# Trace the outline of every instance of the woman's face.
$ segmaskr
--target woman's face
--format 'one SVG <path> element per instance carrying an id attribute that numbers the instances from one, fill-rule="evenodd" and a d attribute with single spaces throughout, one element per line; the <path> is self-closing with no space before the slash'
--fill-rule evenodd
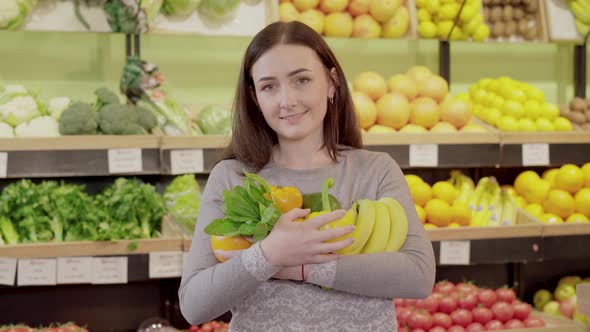
<path id="1" fill-rule="evenodd" d="M 321 138 L 323 131 L 323 122 L 328 106 L 328 98 L 333 97 L 336 90 L 328 75 L 335 77 L 335 68 L 328 72 L 314 50 L 304 46 L 280 44 L 274 47 L 259 58 L 252 67 L 251 74 L 254 84 L 254 95 L 267 123 L 276 133 L 280 140 L 300 140 L 312 135 Z"/>

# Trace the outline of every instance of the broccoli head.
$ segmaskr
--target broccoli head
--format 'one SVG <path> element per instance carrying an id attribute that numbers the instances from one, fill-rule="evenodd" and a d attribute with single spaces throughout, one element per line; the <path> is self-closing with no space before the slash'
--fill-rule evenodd
<path id="1" fill-rule="evenodd" d="M 80 102 L 75 102 L 66 109 L 62 114 L 59 121 L 59 131 L 61 135 L 91 135 L 97 133 L 98 121 L 98 113 L 88 104 Z"/>
<path id="2" fill-rule="evenodd" d="M 104 87 L 98 89 L 94 92 L 97 97 L 96 106 L 97 110 L 99 110 L 103 107 L 110 104 L 119 104 L 120 102 L 119 98 L 115 93 L 108 89 Z"/>
<path id="3" fill-rule="evenodd" d="M 146 134 L 146 130 L 138 124 L 138 113 L 123 104 L 111 104 L 103 107 L 100 111 L 100 118 L 99 123 L 100 129 L 104 134 L 111 135 L 135 135 Z"/>
<path id="4" fill-rule="evenodd" d="M 145 108 L 140 107 L 136 107 L 135 109 L 137 113 L 138 117 L 138 124 L 143 127 L 146 131 L 149 131 L 156 127 L 158 123 L 157 120 L 156 116 L 152 113 L 152 111 Z"/>

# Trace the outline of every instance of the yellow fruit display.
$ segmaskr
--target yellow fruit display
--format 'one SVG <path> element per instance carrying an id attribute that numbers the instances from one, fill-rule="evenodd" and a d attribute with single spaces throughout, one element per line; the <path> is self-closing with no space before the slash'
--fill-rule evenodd
<path id="1" fill-rule="evenodd" d="M 541 219 L 544 214 L 544 211 L 543 206 L 537 203 L 531 203 L 533 204 L 528 204 L 524 209 L 533 216 L 538 219 Z"/>
<path id="2" fill-rule="evenodd" d="M 450 37 L 451 40 L 462 40 L 470 38 L 475 41 L 484 41 L 490 34 L 490 28 L 484 21 L 481 11 L 481 3 L 478 1 L 467 1 L 461 11 L 461 1 L 437 0 L 421 0 L 416 2 L 418 24 L 418 32 L 421 38 L 435 38 L 446 39 Z M 459 15 L 456 27 L 454 22 L 458 15 Z"/>
<path id="3" fill-rule="evenodd" d="M 581 169 L 583 173 L 584 177 L 585 187 L 586 187 L 590 188 L 590 163 L 587 163 L 583 165 Z"/>
<path id="4" fill-rule="evenodd" d="M 356 76 L 353 82 L 353 86 L 355 91 L 363 92 L 367 94 L 372 100 L 376 101 L 383 96 L 384 96 L 387 91 L 387 85 L 383 77 L 379 74 L 375 72 L 369 71 L 367 72 L 363 72 Z"/>
<path id="5" fill-rule="evenodd" d="M 549 194 L 544 203 L 545 208 L 545 212 L 556 215 L 563 219 L 568 217 L 575 212 L 576 208 L 576 203 L 574 199 L 570 193 L 566 191 L 558 189 L 554 189 L 549 192 Z"/>
<path id="6" fill-rule="evenodd" d="M 568 223 L 584 223 L 589 222 L 589 218 L 584 215 L 580 213 L 575 213 L 566 219 L 567 224 Z"/>
<path id="7" fill-rule="evenodd" d="M 347 13 L 341 12 L 336 12 L 330 14 L 325 17 L 324 30 L 324 34 L 329 37 L 351 37 L 353 30 L 353 19 L 351 15 Z"/>
<path id="8" fill-rule="evenodd" d="M 358 117 L 360 124 L 361 128 L 366 129 L 370 128 L 371 126 L 375 124 L 377 117 L 377 111 L 375 103 L 373 101 L 366 93 L 358 91 L 352 92 L 352 98 L 356 113 Z"/>
<path id="9" fill-rule="evenodd" d="M 432 193 L 434 198 L 442 199 L 451 205 L 455 200 L 457 196 L 457 192 L 454 186 L 450 183 L 446 181 L 439 181 L 432 186 Z"/>
<path id="10" fill-rule="evenodd" d="M 458 202 L 454 202 L 452 206 L 452 224 L 456 224 L 462 226 L 467 226 L 470 224 L 472 217 L 472 212 L 469 207 L 467 203 Z"/>
<path id="11" fill-rule="evenodd" d="M 533 171 L 526 171 L 519 174 L 516 179 L 514 183 L 514 188 L 519 195 L 523 195 L 529 190 L 534 188 L 534 186 L 540 179 L 539 175 Z"/>
<path id="12" fill-rule="evenodd" d="M 431 199 L 426 203 L 425 210 L 427 217 L 427 221 L 432 224 L 439 226 L 439 227 L 448 226 L 451 222 L 453 218 L 453 215 L 451 207 L 446 201 L 439 199 Z"/>
<path id="13" fill-rule="evenodd" d="M 426 223 L 426 213 L 424 209 L 420 205 L 416 204 L 415 203 L 415 208 L 418 216 L 423 225 L 424 224 Z"/>
<path id="14" fill-rule="evenodd" d="M 432 198 L 432 192 L 431 188 L 426 182 L 420 182 L 410 186 L 410 190 L 412 197 L 413 201 L 420 206 L 424 207 Z"/>
<path id="15" fill-rule="evenodd" d="M 583 188 L 575 194 L 574 198 L 576 206 L 576 211 L 585 216 L 589 218 L 590 218 L 590 188 Z"/>
<path id="16" fill-rule="evenodd" d="M 572 194 L 576 193 L 579 190 L 583 187 L 585 183 L 583 171 L 579 167 L 575 165 L 570 164 L 566 164 L 561 167 L 555 177 L 555 182 L 554 186 L 555 188 L 564 190 Z"/>

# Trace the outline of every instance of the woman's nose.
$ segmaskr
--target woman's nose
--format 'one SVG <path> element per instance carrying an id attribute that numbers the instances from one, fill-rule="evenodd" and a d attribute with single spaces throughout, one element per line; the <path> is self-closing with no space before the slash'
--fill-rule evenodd
<path id="1" fill-rule="evenodd" d="M 280 104 L 281 108 L 290 108 L 295 106 L 296 104 L 296 95 L 294 90 L 288 87 L 283 87 L 282 89 L 281 87 L 280 100 Z"/>

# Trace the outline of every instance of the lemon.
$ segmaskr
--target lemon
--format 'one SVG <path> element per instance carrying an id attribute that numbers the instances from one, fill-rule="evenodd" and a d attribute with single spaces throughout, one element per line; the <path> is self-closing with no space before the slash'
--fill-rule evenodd
<path id="1" fill-rule="evenodd" d="M 589 218 L 584 215 L 580 213 L 575 213 L 568 217 L 566 221 L 568 223 L 576 223 L 589 222 Z"/>
<path id="2" fill-rule="evenodd" d="M 293 4 L 289 2 L 284 2 L 286 3 L 281 3 L 279 6 L 279 17 L 281 22 L 289 22 L 297 20 L 299 16 L 299 12 Z"/>
<path id="3" fill-rule="evenodd" d="M 418 20 L 419 23 L 432 21 L 432 17 L 428 10 L 424 8 L 420 8 L 417 12 L 417 16 Z"/>
<path id="4" fill-rule="evenodd" d="M 406 174 L 405 177 L 406 181 L 410 187 L 415 184 L 424 182 L 421 178 L 415 175 L 411 174 Z"/>
<path id="5" fill-rule="evenodd" d="M 432 186 L 432 193 L 434 198 L 441 199 L 445 201 L 449 204 L 453 204 L 457 196 L 457 191 L 452 184 L 446 181 L 439 181 Z"/>
<path id="6" fill-rule="evenodd" d="M 469 22 L 479 13 L 479 9 L 477 5 L 474 2 L 473 4 L 469 4 L 465 5 L 460 15 L 460 20 L 465 23 Z"/>
<path id="7" fill-rule="evenodd" d="M 307 25 L 317 32 L 318 34 L 322 34 L 324 29 L 324 22 L 325 20 L 324 15 L 321 11 L 314 9 L 310 9 L 303 12 L 299 15 L 298 21 L 299 21 Z"/>
<path id="8" fill-rule="evenodd" d="M 424 38 L 435 38 L 437 35 L 437 27 L 433 22 L 429 21 L 427 21 L 419 23 L 418 28 L 419 35 Z"/>
<path id="9" fill-rule="evenodd" d="M 424 224 L 424 228 L 427 229 L 434 229 L 438 228 L 438 226 L 428 223 L 426 224 Z"/>
<path id="10" fill-rule="evenodd" d="M 427 202 L 429 202 L 432 198 L 432 193 L 431 189 L 429 185 L 423 182 L 414 185 L 410 187 L 411 194 L 413 199 L 414 203 L 419 205 L 421 206 L 425 206 Z"/>
<path id="11" fill-rule="evenodd" d="M 483 21 L 483 17 L 481 14 L 477 14 L 468 22 L 467 22 L 463 25 L 463 29 L 465 33 L 471 36 L 474 34 Z"/>
<path id="12" fill-rule="evenodd" d="M 384 23 L 394 16 L 395 12 L 402 6 L 402 0 L 370 0 L 369 10 L 370 14 L 379 22 Z"/>
<path id="13" fill-rule="evenodd" d="M 574 194 L 583 187 L 585 182 L 584 178 L 584 174 L 582 170 L 577 166 L 572 164 L 566 164 L 561 167 L 558 172 L 555 178 L 555 188 L 564 190 L 572 194 Z"/>
<path id="14" fill-rule="evenodd" d="M 557 117 L 559 118 L 555 119 L 553 123 L 557 131 L 571 131 L 573 130 L 573 126 L 570 121 L 567 118 L 563 117 Z"/>
<path id="15" fill-rule="evenodd" d="M 447 39 L 450 33 L 453 26 L 453 21 L 447 20 L 446 21 L 442 21 L 438 22 L 437 27 L 437 36 L 442 39 Z"/>
<path id="16" fill-rule="evenodd" d="M 440 1 L 438 0 L 425 0 L 423 6 L 423 7 L 427 9 L 430 14 L 433 15 L 437 13 L 439 11 L 440 7 Z"/>
<path id="17" fill-rule="evenodd" d="M 544 171 L 542 175 L 542 178 L 550 183 L 552 187 L 554 187 L 555 181 L 556 176 L 559 171 L 559 169 L 549 169 L 545 171 Z"/>
<path id="18" fill-rule="evenodd" d="M 453 216 L 451 207 L 446 201 L 439 199 L 432 199 L 426 204 L 425 209 L 426 213 L 428 222 L 438 226 L 448 226 L 452 220 Z"/>
<path id="19" fill-rule="evenodd" d="M 576 211 L 586 216 L 586 217 L 590 217 L 590 188 L 584 188 L 582 189 L 576 193 L 575 197 L 574 197 L 576 205 Z"/>
<path id="20" fill-rule="evenodd" d="M 531 189 L 535 187 L 534 186 L 540 178 L 536 172 L 528 170 L 523 172 L 519 174 L 515 180 L 514 184 L 514 188 L 519 195 L 523 195 Z"/>
<path id="21" fill-rule="evenodd" d="M 541 221 L 547 224 L 560 224 L 564 222 L 562 218 L 554 214 L 548 213 L 547 213 L 542 216 Z"/>
<path id="22" fill-rule="evenodd" d="M 566 191 L 558 189 L 555 189 L 550 191 L 548 196 L 544 202 L 545 210 L 548 213 L 556 215 L 562 218 L 566 218 L 575 212 L 576 208 L 576 202 L 570 193 Z"/>
<path id="23" fill-rule="evenodd" d="M 581 169 L 584 175 L 585 182 L 585 186 L 589 188 L 590 188 L 590 163 L 587 163 L 583 165 Z"/>
<path id="24" fill-rule="evenodd" d="M 469 207 L 467 203 L 459 202 L 455 202 L 452 206 L 452 223 L 464 226 L 468 226 L 470 224 L 472 217 L 472 212 Z"/>
<path id="25" fill-rule="evenodd" d="M 438 19 L 441 20 L 454 20 L 460 8 L 459 4 L 455 3 L 448 3 L 441 6 L 438 12 Z"/>
<path id="26" fill-rule="evenodd" d="M 551 189 L 551 185 L 550 182 L 542 179 L 538 179 L 531 187 L 529 187 L 522 196 L 530 203 L 542 203 L 548 196 Z"/>
<path id="27" fill-rule="evenodd" d="M 525 210 L 526 211 L 533 216 L 538 219 L 541 219 L 544 213 L 544 209 L 543 208 L 540 204 L 536 203 L 532 203 L 534 204 L 529 204 L 524 208 Z"/>

